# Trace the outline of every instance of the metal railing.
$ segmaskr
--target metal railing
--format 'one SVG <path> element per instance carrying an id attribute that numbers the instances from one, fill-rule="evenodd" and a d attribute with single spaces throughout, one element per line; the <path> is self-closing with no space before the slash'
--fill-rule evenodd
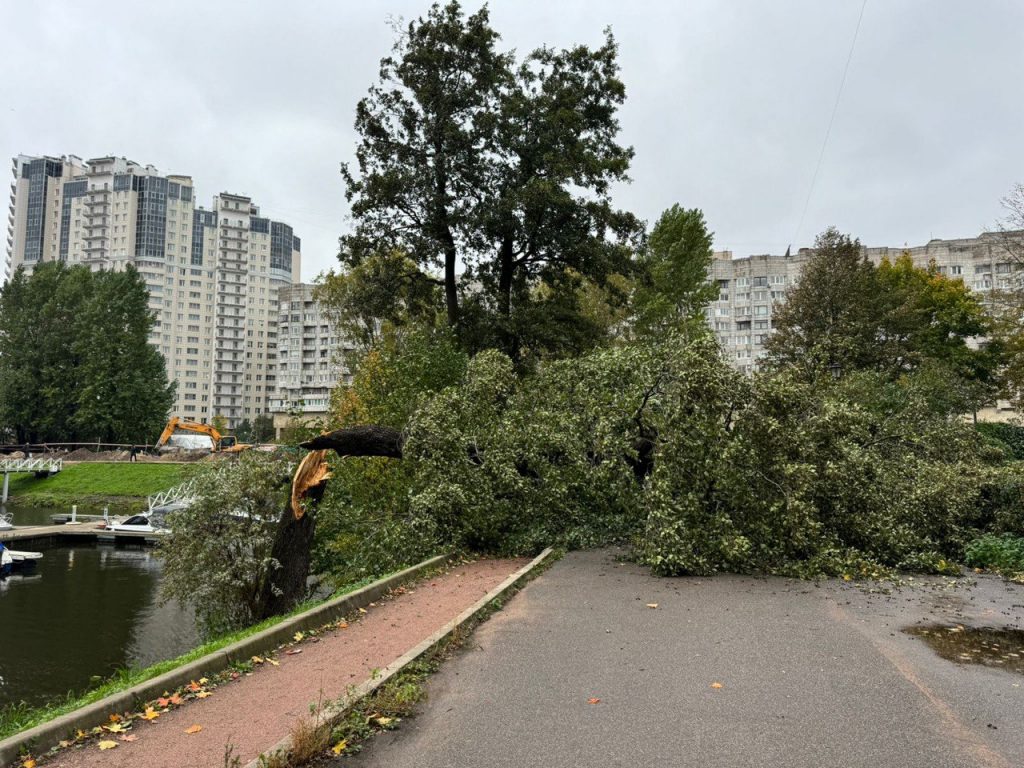
<path id="1" fill-rule="evenodd" d="M 148 510 L 152 513 L 154 509 L 171 504 L 178 503 L 188 504 L 194 501 L 196 497 L 196 490 L 194 481 L 188 481 L 157 494 L 147 497 Z"/>

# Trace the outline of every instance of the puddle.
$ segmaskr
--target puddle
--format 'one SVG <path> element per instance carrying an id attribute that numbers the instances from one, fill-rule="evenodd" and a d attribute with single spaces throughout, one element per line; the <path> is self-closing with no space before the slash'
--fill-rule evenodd
<path id="1" fill-rule="evenodd" d="M 931 624 L 933 625 L 906 627 L 903 632 L 920 638 L 942 658 L 960 664 L 977 664 L 1004 669 L 1024 675 L 1024 630 L 987 627 L 974 628 L 962 625 Z"/>

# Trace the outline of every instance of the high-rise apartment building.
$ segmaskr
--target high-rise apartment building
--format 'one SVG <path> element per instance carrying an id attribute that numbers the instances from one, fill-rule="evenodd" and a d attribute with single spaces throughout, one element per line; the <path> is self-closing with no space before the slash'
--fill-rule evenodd
<path id="1" fill-rule="evenodd" d="M 45 260 L 84 264 L 93 269 L 123 269 L 131 263 L 145 279 L 156 322 L 149 341 L 165 356 L 168 377 L 178 382 L 173 415 L 206 423 L 222 415 L 231 427 L 267 412 L 276 370 L 277 290 L 299 280 L 301 243 L 287 224 L 264 218 L 249 197 L 226 193 L 215 196 L 210 210 L 198 206 L 190 176 L 163 176 L 154 168 L 116 157 L 96 158 L 85 162 L 74 156 L 57 158 L 14 157 L 6 272 L 23 265 L 28 271 Z"/>
<path id="2" fill-rule="evenodd" d="M 338 383 L 349 384 L 352 379 L 342 357 L 351 347 L 337 335 L 336 329 L 314 296 L 314 286 L 307 284 L 297 284 L 280 289 L 277 324 L 278 339 L 276 385 L 270 406 L 276 434 L 280 436 L 282 430 L 296 420 L 306 423 L 318 420 L 327 415 L 331 391 Z"/>

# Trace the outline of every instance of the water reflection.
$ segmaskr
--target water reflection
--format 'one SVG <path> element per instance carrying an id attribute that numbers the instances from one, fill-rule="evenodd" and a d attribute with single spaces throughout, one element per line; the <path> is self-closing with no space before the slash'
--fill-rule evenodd
<path id="1" fill-rule="evenodd" d="M 193 614 L 174 603 L 160 604 L 157 591 L 163 564 L 151 549 L 105 545 L 83 546 L 49 546 L 35 572 L 27 576 L 15 575 L 0 583 L 0 706 L 22 700 L 36 705 L 72 690 L 82 691 L 94 676 L 106 677 L 122 666 L 144 666 L 179 654 L 199 644 Z"/>
<path id="2" fill-rule="evenodd" d="M 1024 674 L 1024 629 L 982 627 L 976 628 L 963 625 L 931 624 L 933 625 L 906 627 L 903 632 L 923 639 L 941 658 L 960 664 L 979 664 Z"/>

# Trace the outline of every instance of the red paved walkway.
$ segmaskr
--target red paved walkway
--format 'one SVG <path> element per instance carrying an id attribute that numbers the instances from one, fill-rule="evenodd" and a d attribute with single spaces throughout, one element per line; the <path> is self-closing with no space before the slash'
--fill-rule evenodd
<path id="1" fill-rule="evenodd" d="M 116 768 L 154 768 L 224 766 L 225 748 L 230 744 L 243 765 L 287 736 L 297 721 L 309 715 L 311 704 L 340 697 L 350 687 L 368 678 L 374 669 L 384 668 L 448 623 L 527 562 L 523 560 L 483 560 L 457 567 L 437 577 L 417 583 L 405 593 L 371 607 L 359 621 L 320 636 L 319 642 L 302 642 L 302 654 L 289 656 L 281 653 L 274 656 L 281 666 L 261 665 L 252 675 L 216 688 L 210 697 L 190 702 L 149 722 L 136 720 L 131 732 L 137 739 L 131 743 L 119 742 L 116 749 L 101 751 L 96 741 L 64 751 L 40 766 Z M 203 726 L 200 732 L 189 735 L 184 731 L 194 725 Z"/>

